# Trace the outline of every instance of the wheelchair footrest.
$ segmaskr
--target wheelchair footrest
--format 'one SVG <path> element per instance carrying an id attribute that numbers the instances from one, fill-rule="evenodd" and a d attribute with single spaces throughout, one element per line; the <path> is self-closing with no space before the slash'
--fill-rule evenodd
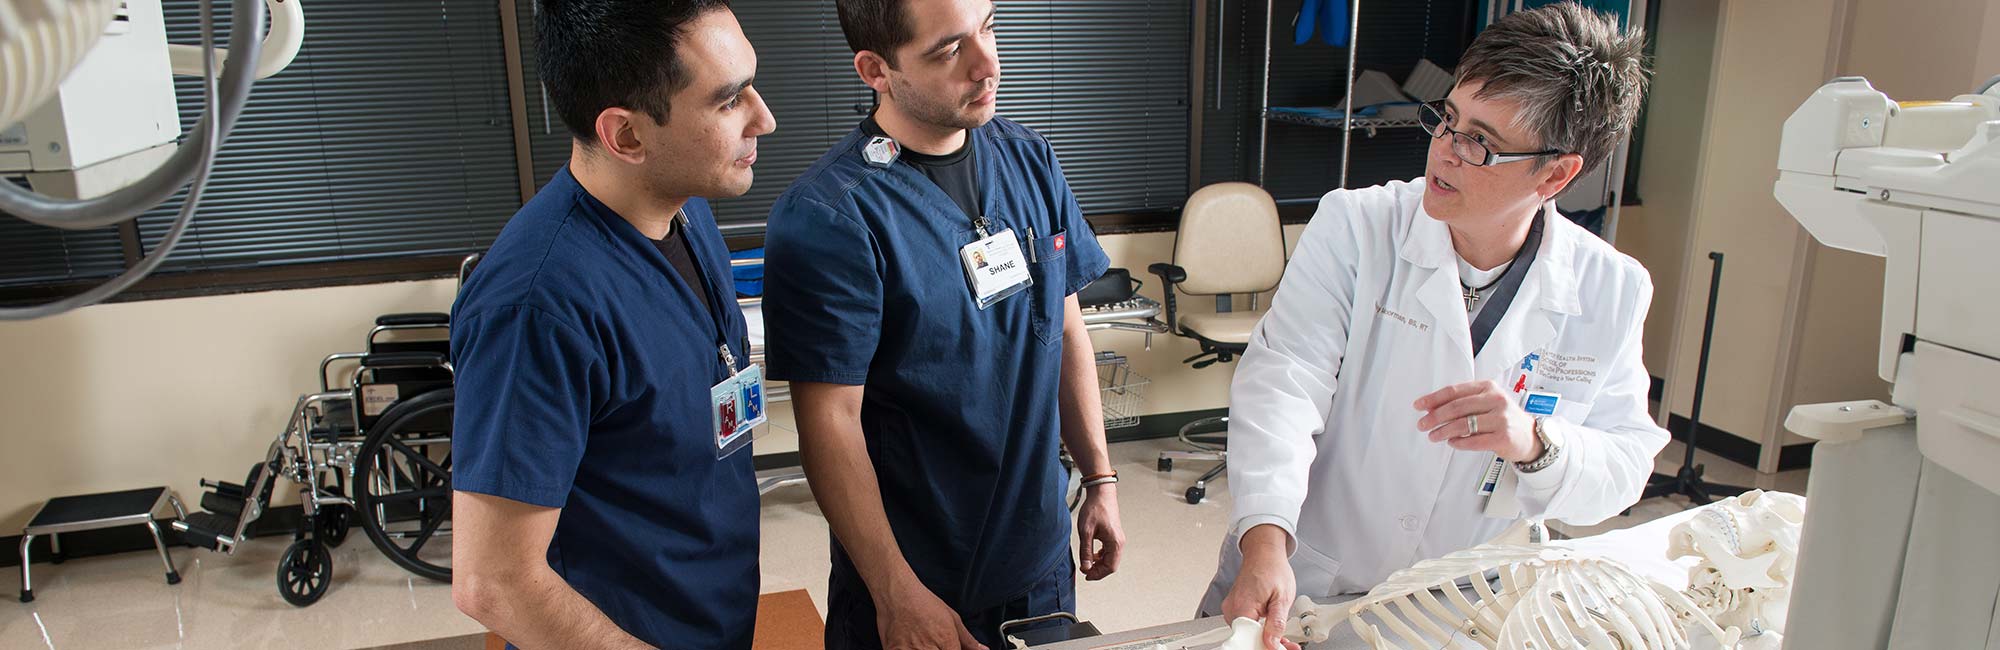
<path id="1" fill-rule="evenodd" d="M 245 496 L 240 489 L 235 491 L 234 495 L 227 494 L 221 489 L 214 492 L 205 493 L 202 497 L 200 503 L 202 509 L 214 513 L 230 516 L 237 516 L 241 514 Z"/>
<path id="2" fill-rule="evenodd" d="M 207 512 L 190 513 L 183 519 L 174 523 L 173 528 L 181 533 L 183 538 L 187 543 L 212 550 L 220 550 L 225 543 L 233 546 L 235 530 L 238 524 L 238 517 L 234 516 Z"/>

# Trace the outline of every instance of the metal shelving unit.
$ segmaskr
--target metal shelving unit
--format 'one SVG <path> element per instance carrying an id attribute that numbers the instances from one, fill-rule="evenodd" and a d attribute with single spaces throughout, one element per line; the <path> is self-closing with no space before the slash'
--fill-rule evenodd
<path id="1" fill-rule="evenodd" d="M 1340 129 L 1340 189 L 1348 187 L 1348 156 L 1354 152 L 1354 129 L 1359 128 L 1371 138 L 1381 128 L 1417 128 L 1416 120 L 1387 120 L 1383 118 L 1326 118 L 1272 111 L 1270 104 L 1270 47 L 1272 43 L 1272 0 L 1264 0 L 1264 83 L 1260 88 L 1260 118 L 1256 132 L 1256 185 L 1264 185 L 1264 162 L 1270 159 L 1270 124 L 1296 124 Z M 1362 0 L 1349 0 L 1348 5 L 1348 75 L 1346 79 L 1346 96 L 1339 110 L 1345 114 L 1354 114 L 1354 79 L 1362 35 Z"/>
<path id="2" fill-rule="evenodd" d="M 1271 122 L 1347 130 L 1352 129 L 1365 130 L 1371 138 L 1379 128 L 1413 128 L 1421 126 L 1417 119 L 1399 119 L 1372 117 L 1361 117 L 1352 119 L 1303 115 L 1289 112 L 1277 111 L 1272 108 L 1264 109 L 1263 117 L 1266 121 Z"/>

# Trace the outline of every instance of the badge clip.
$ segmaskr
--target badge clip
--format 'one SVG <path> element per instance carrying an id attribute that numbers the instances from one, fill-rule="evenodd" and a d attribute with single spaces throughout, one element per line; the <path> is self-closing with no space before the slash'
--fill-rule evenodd
<path id="1" fill-rule="evenodd" d="M 864 160 L 871 165 L 886 168 L 893 164 L 900 156 L 900 146 L 894 139 L 884 136 L 875 136 L 865 146 L 863 152 Z"/>

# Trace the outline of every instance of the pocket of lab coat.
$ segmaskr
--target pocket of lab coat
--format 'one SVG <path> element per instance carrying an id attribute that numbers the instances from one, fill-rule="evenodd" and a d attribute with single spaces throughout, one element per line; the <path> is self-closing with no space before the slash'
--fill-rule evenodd
<path id="1" fill-rule="evenodd" d="M 1290 562 L 1294 571 L 1297 594 L 1317 598 L 1325 598 L 1333 595 L 1333 587 L 1342 564 L 1340 561 L 1321 553 L 1300 541 Z"/>
<path id="2" fill-rule="evenodd" d="M 1591 403 L 1565 397 L 1557 406 L 1555 416 L 1568 424 L 1582 425 L 1592 409 Z"/>

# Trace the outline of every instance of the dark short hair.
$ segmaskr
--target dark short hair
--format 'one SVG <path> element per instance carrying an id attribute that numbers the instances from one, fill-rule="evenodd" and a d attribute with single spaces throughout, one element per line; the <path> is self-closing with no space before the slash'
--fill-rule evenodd
<path id="1" fill-rule="evenodd" d="M 1517 102 L 1520 110 L 1514 123 L 1540 140 L 1539 146 L 1581 155 L 1584 175 L 1609 159 L 1619 140 L 1632 128 L 1646 89 L 1647 66 L 1643 54 L 1644 33 L 1637 27 L 1621 31 L 1616 18 L 1568 1 L 1506 15 L 1487 27 L 1466 50 L 1457 69 L 1458 83 L 1482 82 L 1477 98 L 1505 98 Z"/>
<path id="2" fill-rule="evenodd" d="M 856 53 L 872 51 L 883 57 L 891 67 L 895 67 L 894 51 L 912 40 L 914 36 L 908 20 L 906 0 L 837 0 L 836 7 L 842 30 L 851 49 Z"/>
<path id="3" fill-rule="evenodd" d="M 687 25 L 710 11 L 727 10 L 729 0 L 537 0 L 538 63 L 542 82 L 555 111 L 577 141 L 595 143 L 595 120 L 605 109 L 620 107 L 642 112 L 663 123 L 669 117 L 671 96 L 691 81 L 675 52 Z"/>

